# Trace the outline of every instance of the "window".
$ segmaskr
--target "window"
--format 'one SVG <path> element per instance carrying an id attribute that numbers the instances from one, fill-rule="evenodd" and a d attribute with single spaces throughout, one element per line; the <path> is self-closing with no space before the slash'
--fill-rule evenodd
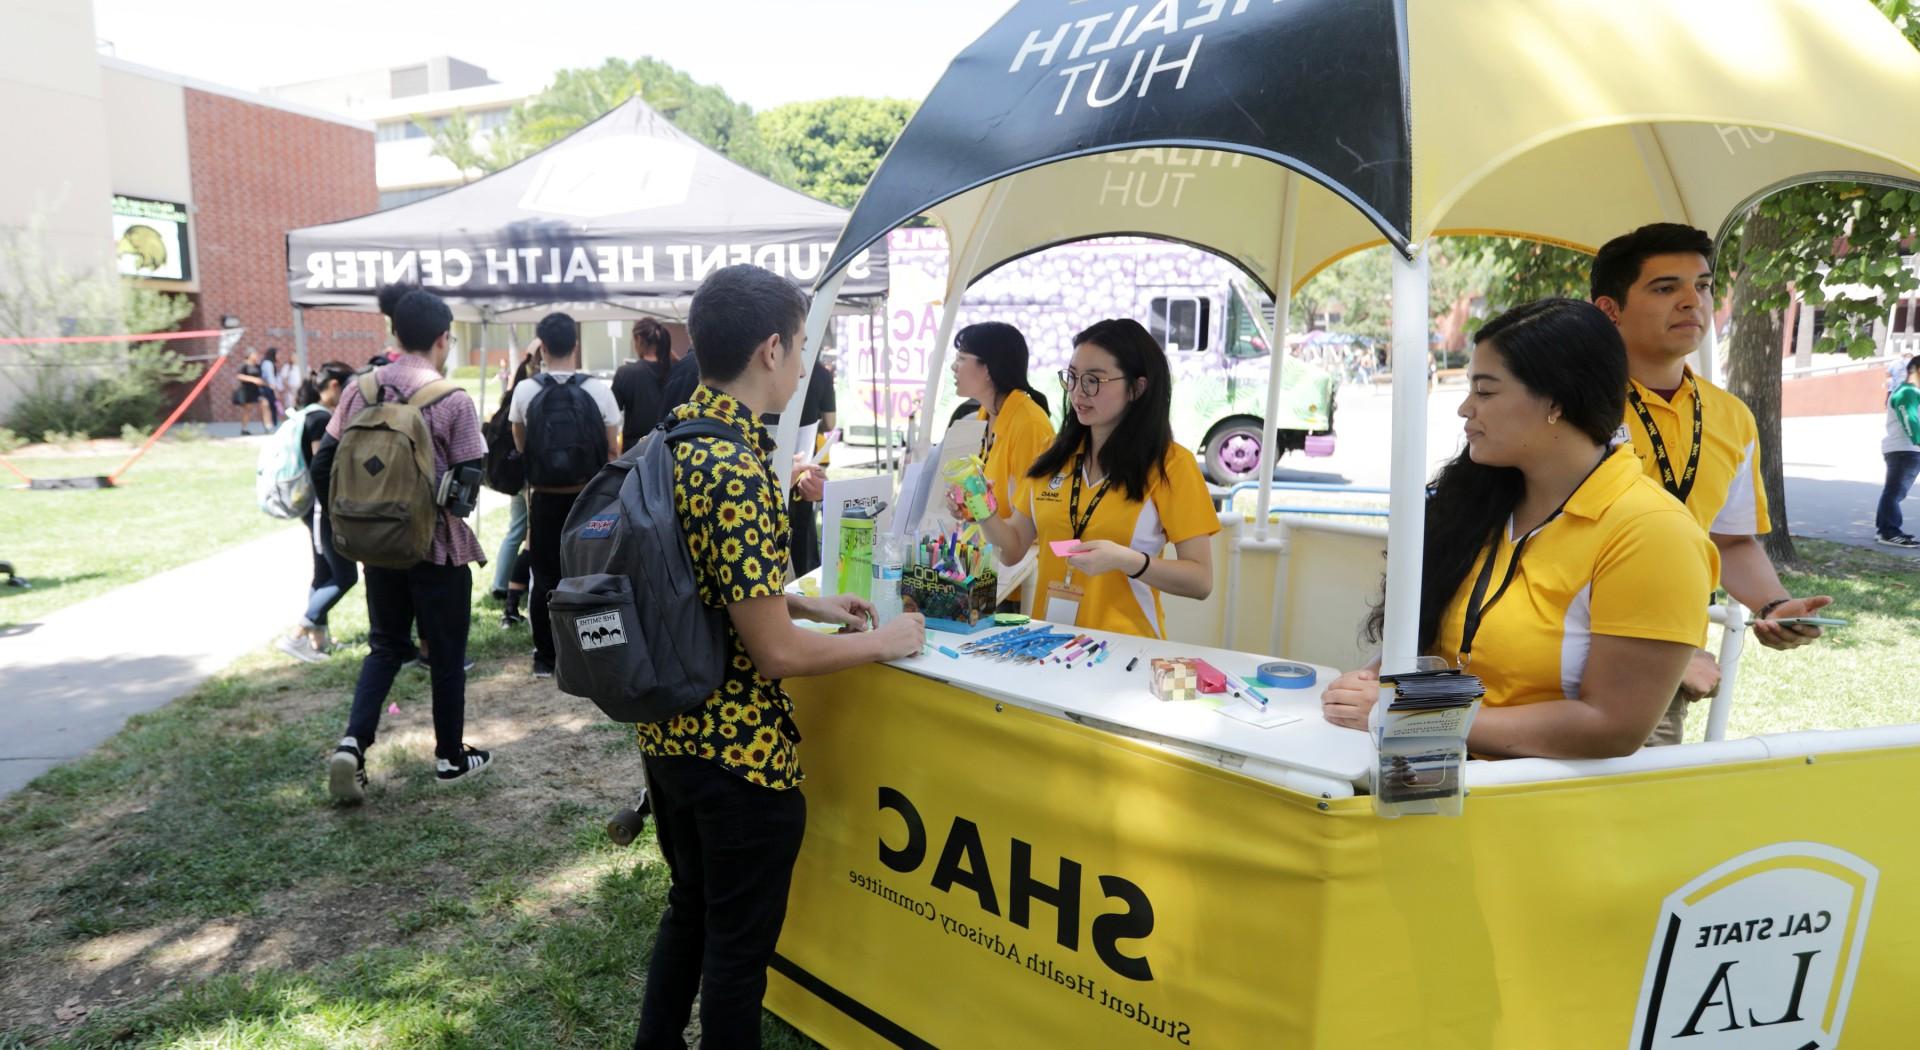
<path id="1" fill-rule="evenodd" d="M 1149 301 L 1149 331 L 1164 347 L 1169 354 L 1185 351 L 1195 352 L 1207 349 L 1210 308 L 1209 300 L 1201 298 L 1156 297 Z"/>
<path id="2" fill-rule="evenodd" d="M 507 123 L 511 111 L 506 108 L 481 111 L 471 115 L 471 121 L 476 130 L 486 131 L 498 129 Z"/>
<path id="3" fill-rule="evenodd" d="M 387 142 L 400 141 L 412 137 L 414 130 L 410 121 L 400 121 L 378 124 L 376 130 L 376 142 Z"/>

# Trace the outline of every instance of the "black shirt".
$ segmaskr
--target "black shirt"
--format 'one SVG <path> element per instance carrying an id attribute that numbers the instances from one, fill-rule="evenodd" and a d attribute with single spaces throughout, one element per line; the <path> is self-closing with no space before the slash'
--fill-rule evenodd
<path id="1" fill-rule="evenodd" d="M 665 387 L 664 394 L 665 401 L 663 412 L 669 412 L 690 401 L 701 380 L 700 370 L 696 356 L 690 352 L 672 365 Z"/>
<path id="2" fill-rule="evenodd" d="M 824 365 L 817 360 L 810 377 L 803 404 L 800 424 L 802 427 L 818 423 L 825 413 L 837 412 L 834 391 L 833 378 Z"/>
<path id="3" fill-rule="evenodd" d="M 674 405 L 667 404 L 666 383 L 656 362 L 635 360 L 620 366 L 612 380 L 612 393 L 623 414 L 622 449 L 631 449 L 643 437 L 657 426 Z"/>
<path id="4" fill-rule="evenodd" d="M 303 459 L 310 459 L 316 444 L 323 439 L 332 414 L 331 410 L 317 404 L 302 419 L 302 433 L 300 449 Z"/>

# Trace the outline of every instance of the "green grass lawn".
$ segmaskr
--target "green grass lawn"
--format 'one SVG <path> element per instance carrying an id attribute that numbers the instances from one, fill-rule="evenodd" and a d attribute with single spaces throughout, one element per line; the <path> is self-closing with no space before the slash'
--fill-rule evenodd
<path id="1" fill-rule="evenodd" d="M 527 634 L 499 629 L 490 602 L 476 598 L 468 738 L 498 749 L 499 766 L 474 783 L 443 790 L 431 781 L 427 678 L 405 671 L 371 760 L 375 798 L 362 809 L 336 809 L 326 803 L 320 762 L 340 731 L 364 642 L 364 607 L 356 593 L 335 613 L 336 634 L 350 649 L 316 669 L 259 652 L 187 698 L 140 717 L 91 757 L 53 771 L 0 807 L 0 1047 L 272 1048 L 620 1047 L 628 1044 L 668 878 L 650 833 L 625 850 L 607 842 L 602 823 L 630 792 L 636 761 L 628 734 L 582 702 L 527 678 Z M 1732 734 L 1863 726 L 1920 719 L 1890 668 L 1912 667 L 1912 622 L 1920 612 L 1920 586 L 1907 562 L 1872 551 L 1802 541 L 1808 572 L 1787 580 L 1796 593 L 1830 592 L 1854 626 L 1817 646 L 1783 654 L 1754 648 L 1743 665 Z M 768 1045 L 785 1050 L 814 1044 L 769 1014 L 762 1023 Z M 485 531 L 496 538 L 504 522 L 496 511 Z"/>
<path id="2" fill-rule="evenodd" d="M 1917 624 L 1920 620 L 1920 576 L 1911 560 L 1868 549 L 1815 540 L 1796 539 L 1802 571 L 1782 573 L 1783 582 L 1794 595 L 1830 594 L 1835 604 L 1823 613 L 1851 621 L 1815 644 L 1788 651 L 1767 650 L 1749 636 L 1740 664 L 1727 734 L 1731 738 L 1807 729 L 1838 729 L 1920 721 L 1920 686 L 1915 683 Z M 1704 739 L 1707 704 L 1696 704 L 1687 724 L 1689 740 Z M 1719 630 L 1714 629 L 1716 652 Z"/>
<path id="3" fill-rule="evenodd" d="M 337 809 L 326 802 L 322 760 L 340 734 L 365 643 L 365 605 L 356 591 L 333 614 L 336 636 L 348 649 L 311 668 L 262 651 L 168 707 L 138 717 L 93 756 L 50 772 L 0 806 L 0 1046 L 220 1048 L 589 1048 L 628 1046 L 668 877 L 650 832 L 626 850 L 609 843 L 603 824 L 629 798 L 639 761 L 628 733 L 582 701 L 530 680 L 527 629 L 503 630 L 483 585 L 476 586 L 467 739 L 496 751 L 498 765 L 473 783 L 442 789 L 431 777 L 430 691 L 426 675 L 403 670 L 369 762 L 374 798 L 360 809 Z M 767 1046 L 791 1050 L 815 1045 L 769 1013 L 764 1022 Z M 81 1018 L 53 1013 L 71 998 L 91 1008 Z M 505 510 L 487 515 L 486 535 L 499 537 Z"/>
<path id="4" fill-rule="evenodd" d="M 253 486 L 257 444 L 225 440 L 190 442 L 162 441 L 128 471 L 120 486 L 112 489 L 32 491 L 10 487 L 0 488 L 0 560 L 7 560 L 34 585 L 30 591 L 0 587 L 0 627 L 32 621 L 54 610 L 209 555 L 289 524 L 262 514 L 254 503 Z M 103 456 L 46 455 L 8 458 L 32 478 L 110 475 L 127 457 L 123 454 Z"/>

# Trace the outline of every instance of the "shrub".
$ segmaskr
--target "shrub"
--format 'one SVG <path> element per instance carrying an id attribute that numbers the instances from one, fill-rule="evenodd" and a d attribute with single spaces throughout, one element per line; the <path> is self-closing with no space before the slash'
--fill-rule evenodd
<path id="1" fill-rule="evenodd" d="M 118 437 L 124 427 L 152 428 L 167 403 L 167 387 L 193 375 L 196 369 L 176 355 L 152 345 L 132 347 L 121 361 L 90 363 L 41 371 L 32 386 L 16 403 L 7 425 L 27 434 L 61 431 L 100 437 Z"/>
<path id="2" fill-rule="evenodd" d="M 203 442 L 209 439 L 210 435 L 204 424 L 196 423 L 182 423 L 170 428 L 167 433 L 167 437 L 175 441 L 186 443 L 194 443 Z"/>
<path id="3" fill-rule="evenodd" d="M 0 427 L 0 455 L 14 451 L 28 444 L 28 440 L 9 428 Z"/>
<path id="4" fill-rule="evenodd" d="M 121 427 L 120 437 L 123 442 L 136 445 L 145 442 L 152 433 L 153 428 L 149 426 L 143 427 L 128 423 Z"/>

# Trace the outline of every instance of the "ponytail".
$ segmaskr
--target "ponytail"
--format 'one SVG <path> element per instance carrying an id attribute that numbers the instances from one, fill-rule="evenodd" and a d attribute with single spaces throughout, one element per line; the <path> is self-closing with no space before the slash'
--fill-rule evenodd
<path id="1" fill-rule="evenodd" d="M 309 372 L 300 385 L 296 397 L 296 408 L 303 408 L 319 403 L 323 391 L 334 384 L 343 385 L 352 378 L 353 370 L 345 364 L 337 361 L 330 361 Z"/>
<path id="2" fill-rule="evenodd" d="M 1036 403 L 1043 413 L 1050 415 L 1050 407 L 1047 397 L 1029 384 L 1021 388 L 1032 401 Z"/>

